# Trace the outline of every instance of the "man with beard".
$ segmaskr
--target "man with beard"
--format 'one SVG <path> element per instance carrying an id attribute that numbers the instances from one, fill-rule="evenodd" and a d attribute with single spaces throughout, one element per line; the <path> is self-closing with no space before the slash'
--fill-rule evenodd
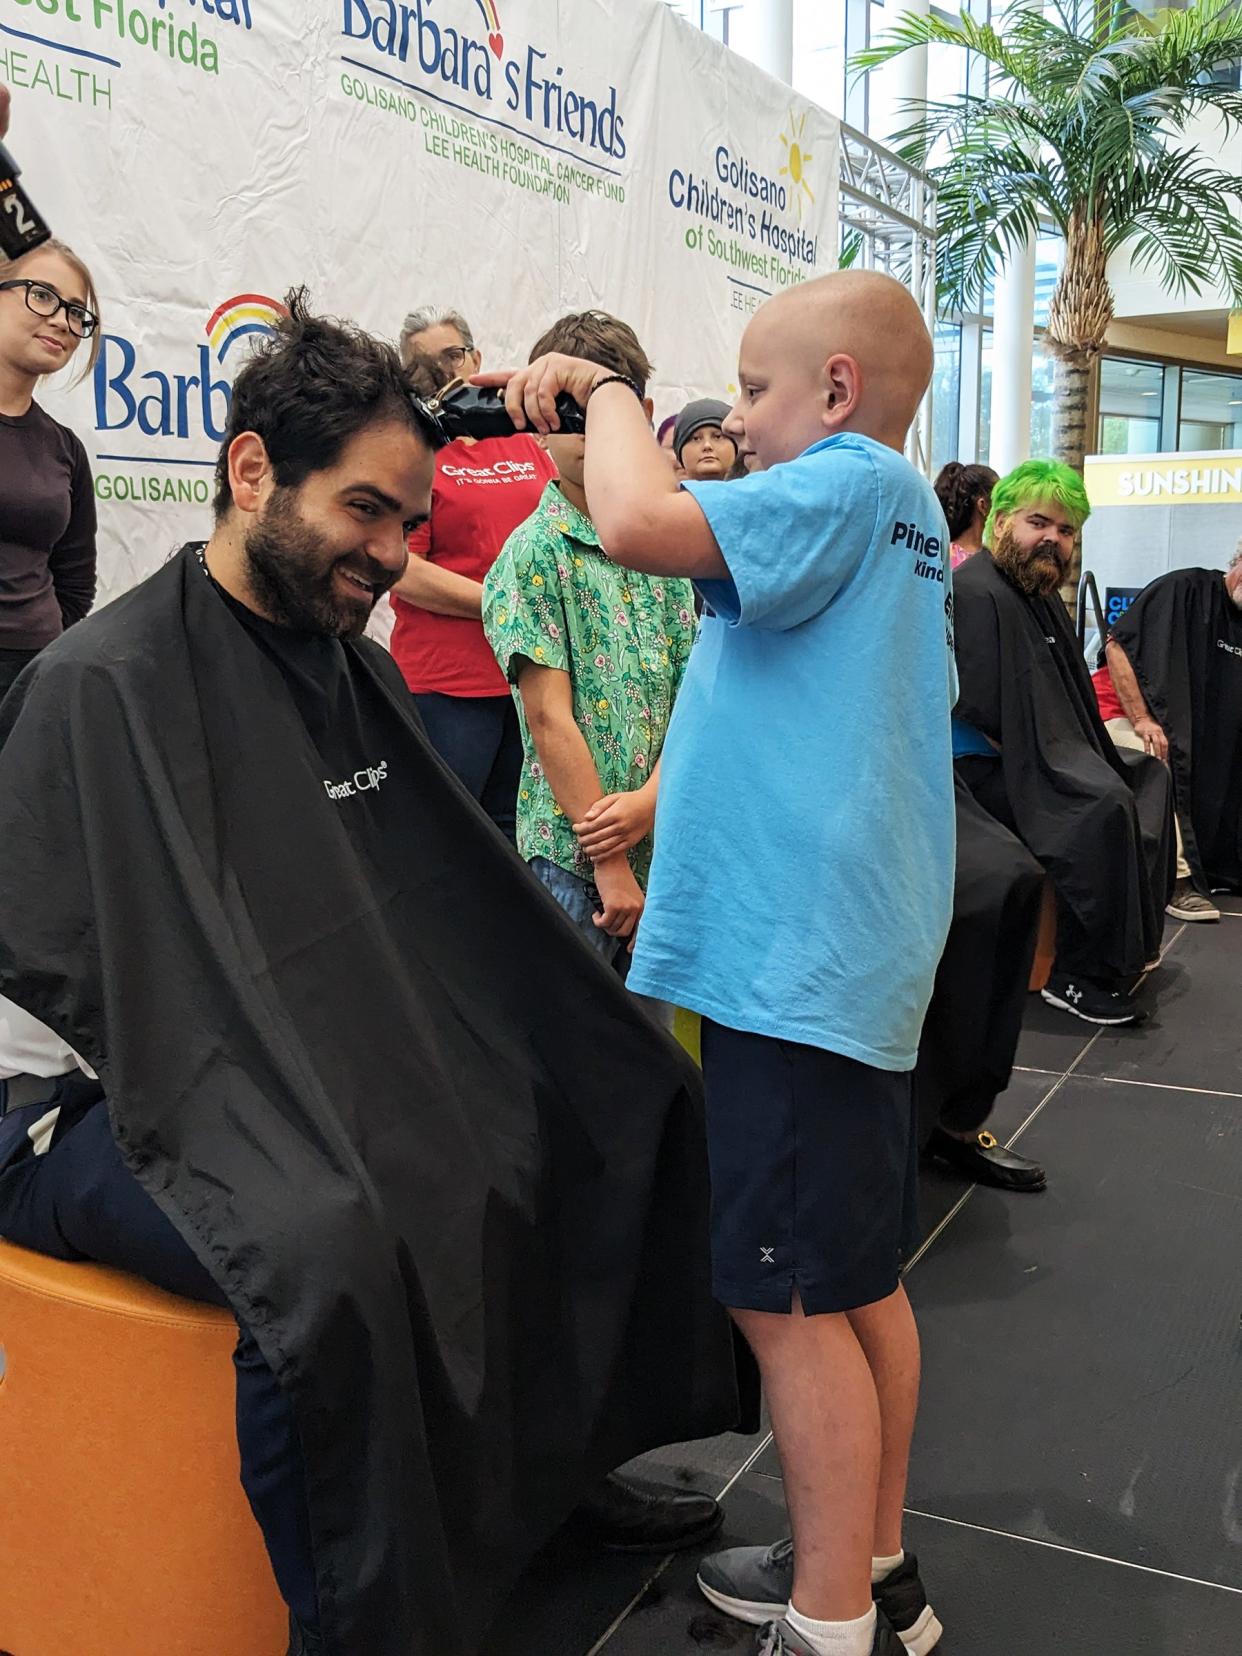
<path id="1" fill-rule="evenodd" d="M 297 292 L 275 339 L 239 373 L 218 473 L 216 532 L 42 654 L 6 698 L 0 730 L 0 987 L 0 1167 L 0 1236 L 64 1260 L 96 1260 L 234 1311 L 241 1474 L 291 1613 L 292 1649 L 334 1656 L 460 1656 L 473 1650 L 525 1562 L 599 1476 L 645 1448 L 730 1427 L 737 1399 L 728 1326 L 709 1299 L 704 1131 L 694 1071 L 587 948 L 426 743 L 395 665 L 360 636 L 374 605 L 405 569 L 407 535 L 428 513 L 437 429 L 388 346 L 309 314 Z M 592 1532 L 633 1547 L 687 1545 L 719 1524 L 716 1502 L 616 1484 Z"/>
<path id="2" fill-rule="evenodd" d="M 1115 626 L 1107 646 L 1107 665 L 1125 717 L 1107 722 L 1115 741 L 1140 743 L 1171 766 L 1184 855 L 1168 912 L 1191 921 L 1220 920 L 1220 911 L 1206 896 L 1213 888 L 1242 886 L 1242 544 L 1227 570 L 1196 568 L 1176 570 L 1150 583 Z"/>
<path id="3" fill-rule="evenodd" d="M 955 611 L 961 695 L 955 712 L 955 768 L 982 806 L 1020 838 L 1054 883 L 1058 907 L 1057 955 L 1044 999 L 1093 1024 L 1125 1024 L 1139 1018 L 1131 988 L 1157 954 L 1174 868 L 1171 792 L 1167 769 L 1151 756 L 1120 753 L 1102 727 L 1091 683 L 1067 612 L 1057 593 L 1090 507 L 1080 478 L 1063 464 L 1031 459 L 995 485 L 983 554 L 966 561 L 955 580 Z"/>

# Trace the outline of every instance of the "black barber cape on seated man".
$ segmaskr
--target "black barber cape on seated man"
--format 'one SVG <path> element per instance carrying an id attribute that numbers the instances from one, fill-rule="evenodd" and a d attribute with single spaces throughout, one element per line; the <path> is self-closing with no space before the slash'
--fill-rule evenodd
<path id="1" fill-rule="evenodd" d="M 1190 904 L 1189 917 L 1219 918 L 1217 910 L 1202 901 L 1212 889 L 1242 887 L 1242 544 L 1227 570 L 1196 568 L 1173 571 L 1148 585 L 1113 628 L 1106 654 L 1111 676 L 1131 725 L 1148 736 L 1160 758 L 1166 755 L 1172 772 L 1190 886 L 1201 902 Z M 1186 902 L 1186 893 L 1178 891 L 1174 898 Z"/>
<path id="2" fill-rule="evenodd" d="M 1169 772 L 1156 758 L 1118 751 L 1103 728 L 1092 685 L 1067 611 L 1058 593 L 1089 506 L 1078 475 L 1055 462 L 1032 459 L 995 485 L 983 551 L 965 563 L 955 577 L 956 634 L 961 695 L 955 711 L 955 769 L 987 811 L 1015 833 L 1046 871 L 1056 890 L 1058 917 L 1056 961 L 1043 997 L 1064 1010 L 1094 1023 L 1121 1025 L 1140 1016 L 1130 991 L 1158 953 L 1176 859 Z"/>
<path id="3" fill-rule="evenodd" d="M 292 1616 L 292 1649 L 334 1656 L 460 1656 L 474 1652 L 527 1559 L 609 1470 L 649 1447 L 729 1429 L 738 1415 L 730 1329 L 709 1294 L 707 1161 L 696 1071 L 585 944 L 426 743 L 395 665 L 360 635 L 374 604 L 402 572 L 408 532 L 428 511 L 436 432 L 388 346 L 308 314 L 297 293 L 278 335 L 239 374 L 219 469 L 216 533 L 50 647 L 19 678 L 0 711 L 0 992 L 64 1043 L 46 1086 L 10 1058 L 0 1130 L 0 1236 L 66 1259 L 96 1259 L 234 1310 L 240 1327 L 236 1364 L 242 1475 Z M 644 1493 L 614 1482 L 592 1508 L 596 1535 L 628 1545 L 684 1545 L 714 1530 L 719 1509 L 705 1496 Z"/>

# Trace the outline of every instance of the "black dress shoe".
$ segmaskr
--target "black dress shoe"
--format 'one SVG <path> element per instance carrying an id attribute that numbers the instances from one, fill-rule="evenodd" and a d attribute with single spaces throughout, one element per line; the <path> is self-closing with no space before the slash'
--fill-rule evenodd
<path id="1" fill-rule="evenodd" d="M 1045 1170 L 1036 1163 L 1001 1145 L 990 1132 L 982 1131 L 971 1141 L 961 1140 L 937 1127 L 928 1146 L 929 1153 L 976 1181 L 1012 1191 L 1032 1192 L 1044 1190 L 1047 1181 Z"/>
<path id="2" fill-rule="evenodd" d="M 718 1502 L 710 1496 L 690 1490 L 678 1490 L 642 1483 L 611 1473 L 577 1507 L 569 1522 L 573 1532 L 610 1550 L 629 1552 L 667 1552 L 688 1549 L 712 1537 L 723 1524 L 723 1512 Z"/>

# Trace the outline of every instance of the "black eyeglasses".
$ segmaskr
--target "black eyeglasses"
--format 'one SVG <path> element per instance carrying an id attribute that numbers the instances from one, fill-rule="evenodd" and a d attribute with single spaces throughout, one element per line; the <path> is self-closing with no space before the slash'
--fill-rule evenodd
<path id="1" fill-rule="evenodd" d="M 14 279 L 0 282 L 0 292 L 21 289 L 25 289 L 25 306 L 34 314 L 50 319 L 63 309 L 65 313 L 70 332 L 82 340 L 91 337 L 99 325 L 99 318 L 80 303 L 65 300 L 53 287 L 30 279 Z"/>
<path id="2" fill-rule="evenodd" d="M 448 347 L 435 354 L 435 358 L 445 367 L 458 371 L 471 353 L 468 347 L 461 346 L 456 347 Z"/>

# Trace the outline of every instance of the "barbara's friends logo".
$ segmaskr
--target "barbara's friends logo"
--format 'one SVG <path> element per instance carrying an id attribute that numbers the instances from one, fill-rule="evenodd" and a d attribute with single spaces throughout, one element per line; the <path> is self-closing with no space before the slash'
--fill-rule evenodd
<path id="1" fill-rule="evenodd" d="M 567 140 L 616 160 L 624 159 L 627 149 L 617 86 L 583 87 L 573 84 L 564 67 L 533 43 L 520 52 L 508 49 L 495 0 L 471 0 L 473 11 L 465 12 L 466 0 L 342 0 L 342 36 L 404 66 L 405 75 L 420 77 L 430 95 L 443 95 L 451 87 L 489 105 L 501 102 L 508 115 L 522 120 L 533 138 Z M 417 93 L 419 82 L 390 75 Z M 480 21 L 486 32 L 476 33 Z"/>

